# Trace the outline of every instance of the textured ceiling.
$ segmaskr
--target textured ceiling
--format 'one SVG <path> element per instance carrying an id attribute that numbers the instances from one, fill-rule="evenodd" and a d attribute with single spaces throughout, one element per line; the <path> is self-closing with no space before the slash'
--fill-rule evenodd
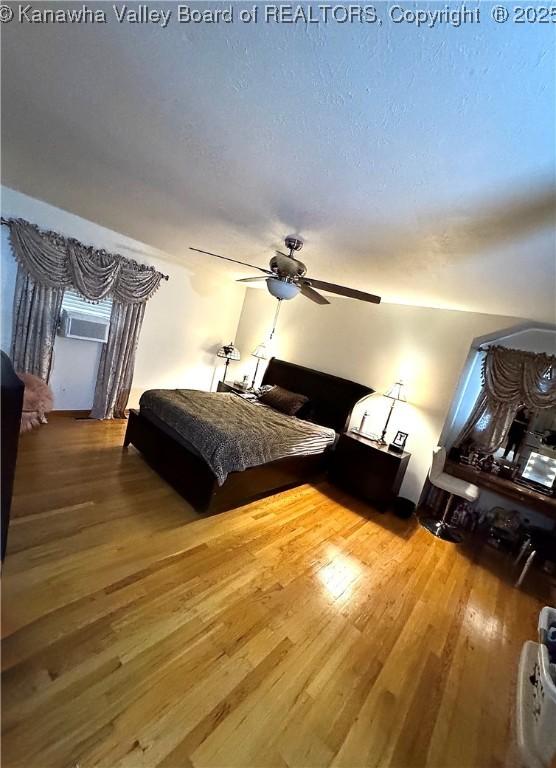
<path id="1" fill-rule="evenodd" d="M 179 25 L 175 19 L 167 26 L 119 24 L 107 4 L 107 25 L 4 24 L 2 28 L 2 183 L 167 251 L 197 270 L 202 258 L 186 251 L 189 244 L 264 265 L 285 234 L 298 232 L 307 240 L 302 256 L 313 276 L 373 291 L 388 300 L 555 321 L 556 250 L 554 229 L 555 123 L 555 25 L 494 24 L 484 8 L 481 25 L 427 28 L 388 23 L 386 5 L 378 3 L 384 24 L 231 24 Z M 250 274 L 222 265 L 223 280 Z M 156 8 L 177 8 L 159 2 Z"/>

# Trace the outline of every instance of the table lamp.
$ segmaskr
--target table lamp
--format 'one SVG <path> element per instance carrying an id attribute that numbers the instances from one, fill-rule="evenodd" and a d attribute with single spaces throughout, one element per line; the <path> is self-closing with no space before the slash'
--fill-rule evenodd
<path id="1" fill-rule="evenodd" d="M 383 395 L 391 400 L 390 409 L 380 438 L 377 442 L 382 445 L 386 445 L 385 437 L 391 416 L 395 405 L 397 401 L 406 402 L 406 398 L 403 392 L 404 384 L 400 379 Z"/>
<path id="2" fill-rule="evenodd" d="M 268 360 L 271 355 L 269 349 L 264 342 L 259 344 L 251 354 L 257 360 L 253 377 L 252 382 L 252 389 L 254 388 L 260 362 L 260 360 Z"/>
<path id="3" fill-rule="evenodd" d="M 219 349 L 217 353 L 217 357 L 226 359 L 223 381 L 224 383 L 226 380 L 228 366 L 231 360 L 238 361 L 240 360 L 240 354 L 239 350 L 235 347 L 233 341 L 228 345 L 224 345 Z"/>

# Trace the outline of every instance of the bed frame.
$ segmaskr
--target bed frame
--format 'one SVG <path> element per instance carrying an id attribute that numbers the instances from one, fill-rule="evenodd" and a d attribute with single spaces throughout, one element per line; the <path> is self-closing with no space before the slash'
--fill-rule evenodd
<path id="1" fill-rule="evenodd" d="M 324 473 L 330 457 L 330 450 L 315 455 L 287 457 L 239 472 L 231 472 L 222 486 L 218 485 L 215 475 L 205 461 L 172 438 L 136 410 L 131 409 L 124 441 L 124 447 L 131 443 L 139 450 L 150 465 L 182 495 L 198 512 L 213 513 L 236 507 L 258 498 L 313 480 Z M 370 388 L 335 376 L 272 358 L 263 377 L 262 384 L 274 384 L 308 396 L 313 408 L 312 421 L 341 432 L 347 428 L 353 407 L 357 401 L 373 392 Z"/>

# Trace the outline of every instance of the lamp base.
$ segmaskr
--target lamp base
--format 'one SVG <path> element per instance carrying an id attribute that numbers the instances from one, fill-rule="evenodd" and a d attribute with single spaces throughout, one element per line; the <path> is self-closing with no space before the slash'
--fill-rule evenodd
<path id="1" fill-rule="evenodd" d="M 443 520 L 438 520 L 434 518 L 425 518 L 419 521 L 421 526 L 428 530 L 431 534 L 440 539 L 453 543 L 460 543 L 463 541 L 464 537 L 462 533 L 450 526 Z"/>

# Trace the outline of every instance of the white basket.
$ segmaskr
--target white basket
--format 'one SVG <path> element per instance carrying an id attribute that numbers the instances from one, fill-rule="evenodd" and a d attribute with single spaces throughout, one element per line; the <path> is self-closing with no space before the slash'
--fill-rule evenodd
<path id="1" fill-rule="evenodd" d="M 548 768 L 556 758 L 556 685 L 550 676 L 548 651 L 546 646 L 529 641 L 524 644 L 520 659 L 517 692 L 517 740 L 522 759 L 526 768 Z"/>

